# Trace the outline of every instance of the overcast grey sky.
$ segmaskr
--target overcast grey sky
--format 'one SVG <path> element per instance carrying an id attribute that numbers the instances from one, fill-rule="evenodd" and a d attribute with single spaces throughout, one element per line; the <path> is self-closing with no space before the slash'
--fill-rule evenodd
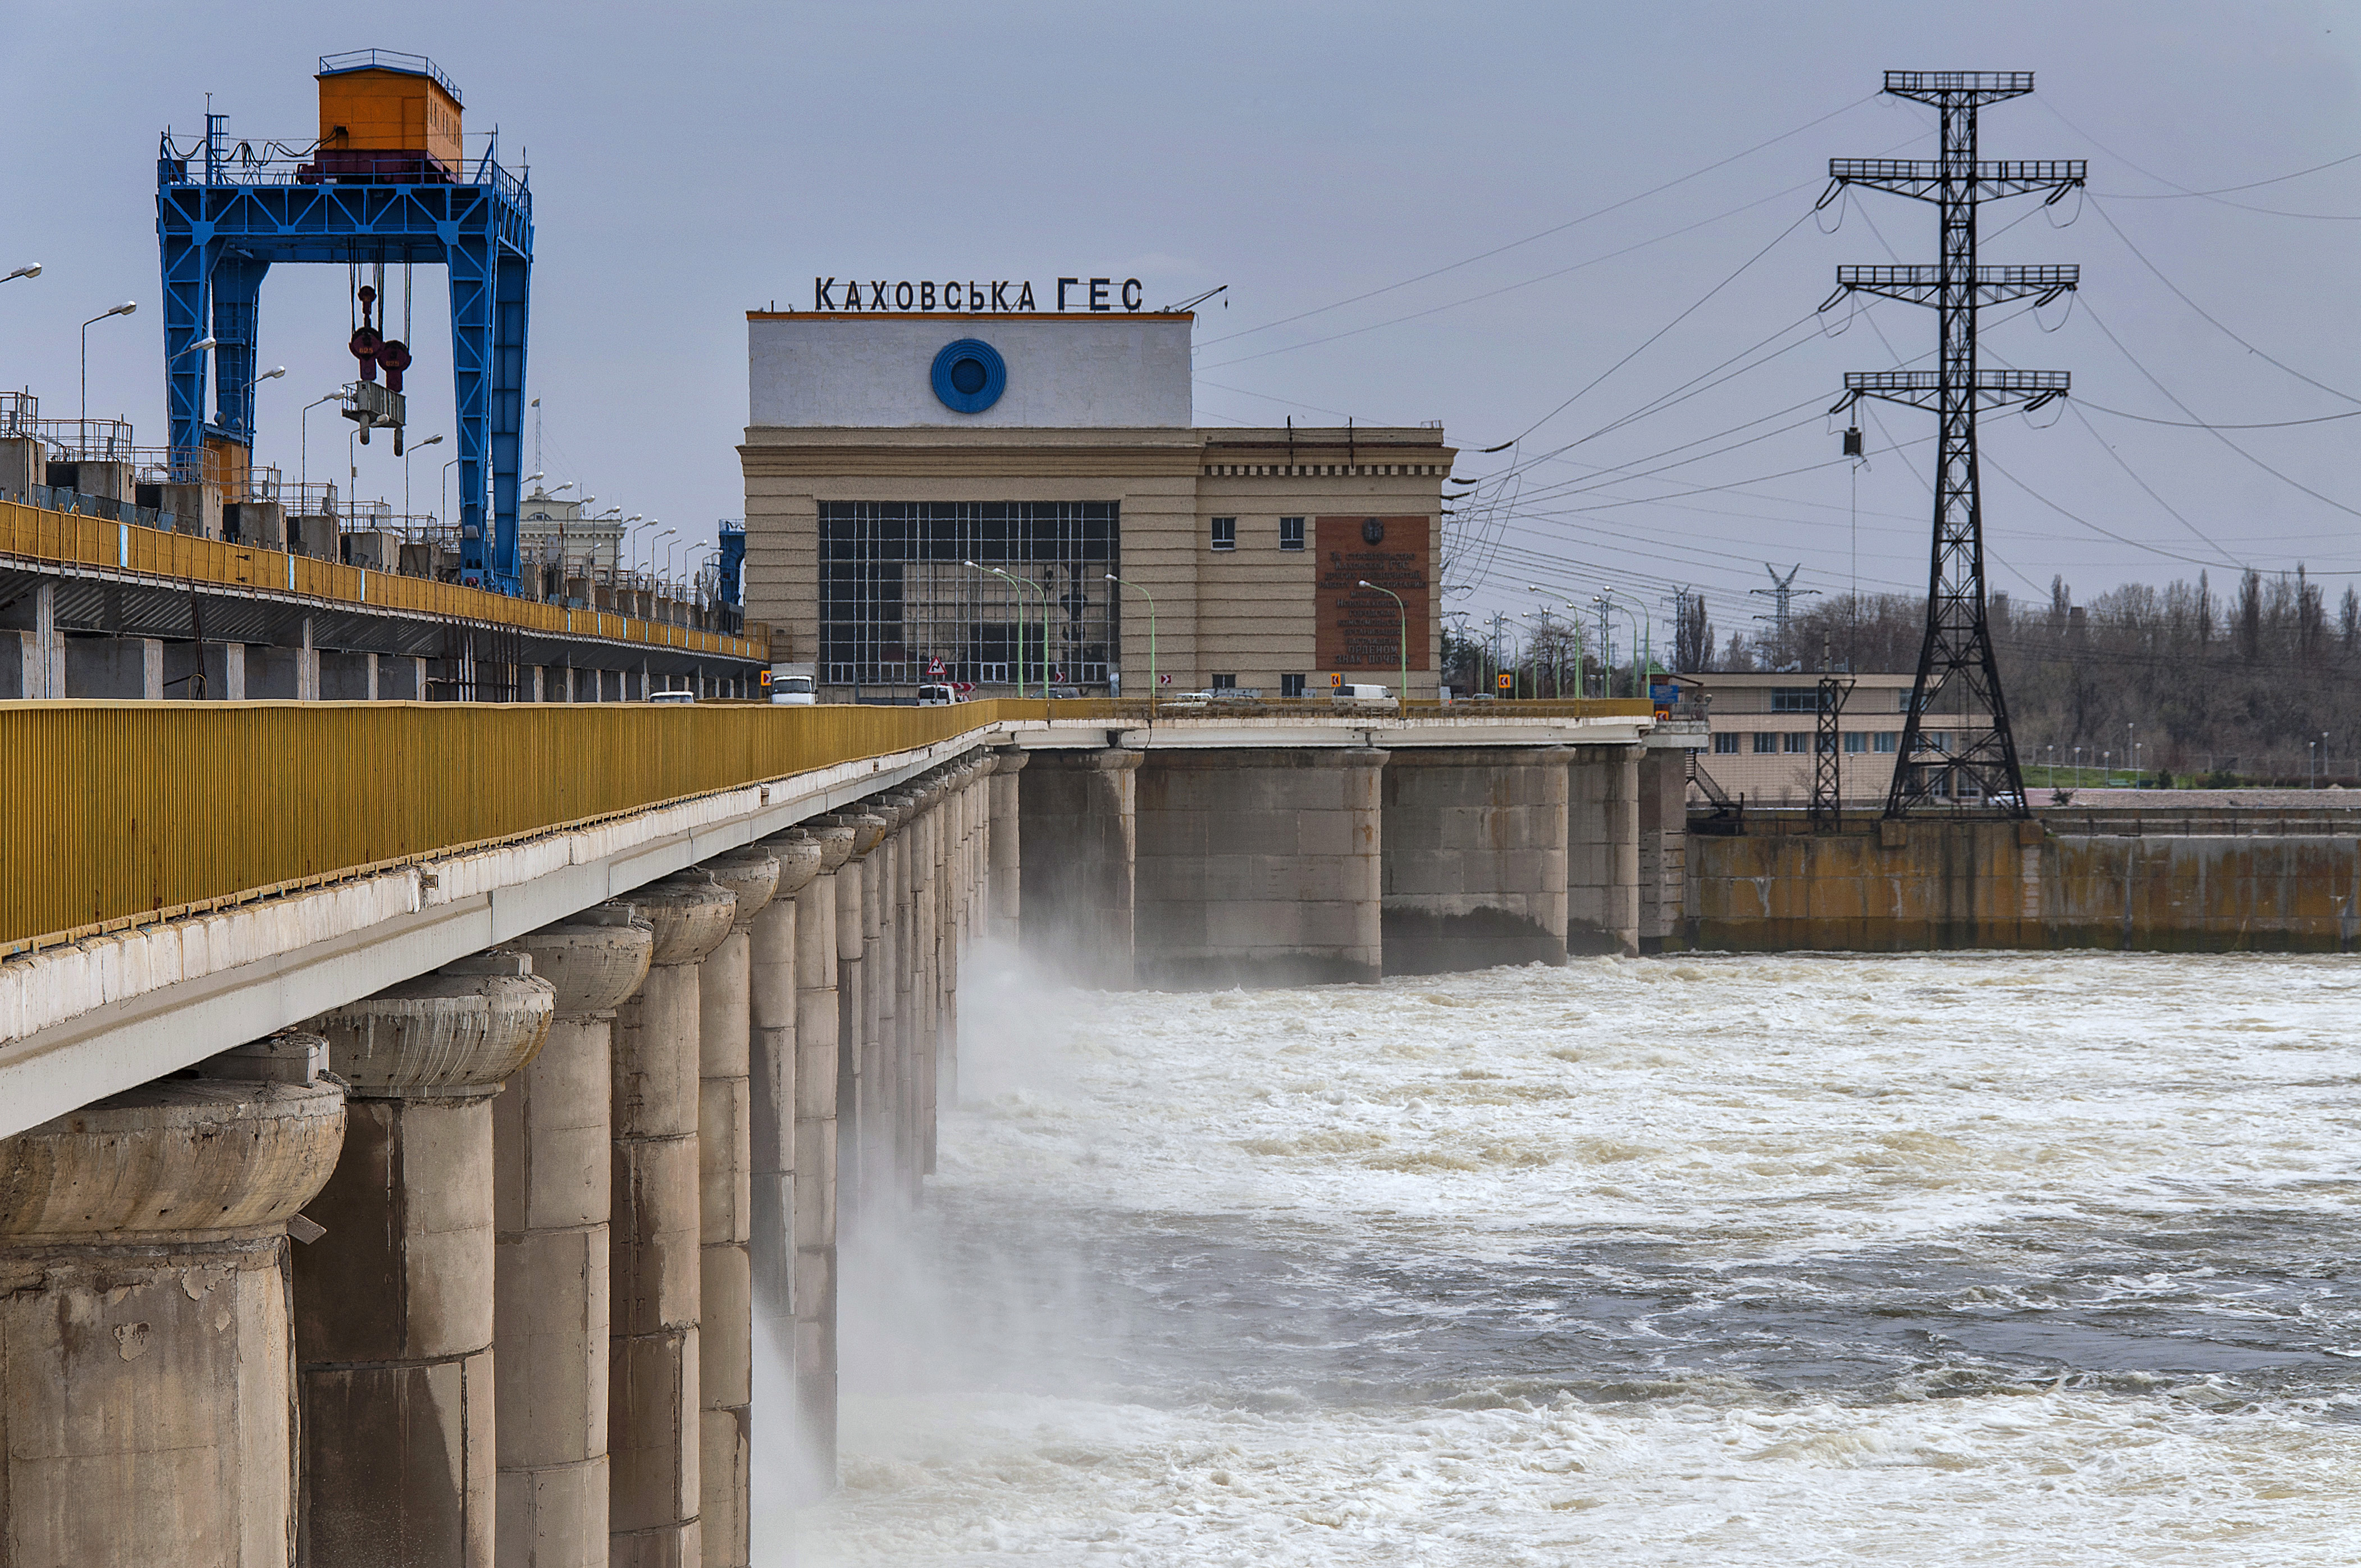
<path id="1" fill-rule="evenodd" d="M 1886 368 L 1932 347 L 1932 313 L 1893 303 L 1806 322 L 1842 261 L 1932 260 L 1932 209 L 1875 195 L 1812 214 L 1830 156 L 1929 155 L 1930 113 L 1876 94 L 1883 69 L 2033 69 L 2037 94 L 1985 112 L 1985 157 L 2088 157 L 2091 198 L 2045 211 L 2023 199 L 1985 209 L 1985 260 L 2081 262 L 2079 302 L 1986 329 L 1987 363 L 2072 370 L 2077 400 L 2043 431 L 2015 416 L 1986 421 L 1985 501 L 1993 586 L 2024 595 L 2062 572 L 2081 597 L 2121 582 L 2309 564 L 2336 595 L 2361 572 L 2361 418 L 2220 434 L 2124 417 L 2252 424 L 2361 411 L 2354 257 L 2361 239 L 2361 160 L 2264 184 L 2361 151 L 2361 10 L 2330 4 L 1246 5 L 327 5 L 264 0 L 235 8 L 5 3 L 7 161 L 0 183 L 0 271 L 38 258 L 45 275 L 0 286 L 0 385 L 33 387 L 51 415 L 74 412 L 78 323 L 124 298 L 141 312 L 91 329 L 90 406 L 164 441 L 152 181 L 157 130 L 198 131 L 208 90 L 240 138 L 316 135 L 314 57 L 370 45 L 431 54 L 463 87 L 470 132 L 500 125 L 505 162 L 530 160 L 537 227 L 529 386 L 544 400 L 546 470 L 625 509 L 704 531 L 742 510 L 734 447 L 745 417 L 744 309 L 809 302 L 812 277 L 1144 277 L 1151 305 L 1229 284 L 1198 323 L 1199 422 L 1444 422 L 1468 477 L 1528 464 L 1480 512 L 1494 547 L 1473 555 L 1458 609 L 1530 608 L 1532 582 L 1584 601 L 1606 583 L 1653 602 L 1675 581 L 1703 587 L 1723 633 L 1756 610 L 1764 562 L 1804 565 L 1799 587 L 1924 588 L 1930 419 L 1888 407 L 1865 422 L 1872 463 L 1855 477 L 1824 411 L 1849 368 Z M 351 375 L 341 269 L 278 270 L 264 291 L 262 363 L 291 367 L 262 391 L 258 458 L 298 470 L 296 409 Z M 447 296 L 420 273 L 414 437 L 448 427 Z M 361 456 L 360 495 L 401 498 L 401 467 L 382 443 Z M 344 429 L 325 408 L 312 418 L 312 477 L 336 477 Z M 445 446 L 415 460 L 413 510 L 435 510 Z M 1701 377 L 1707 389 L 1608 430 Z"/>

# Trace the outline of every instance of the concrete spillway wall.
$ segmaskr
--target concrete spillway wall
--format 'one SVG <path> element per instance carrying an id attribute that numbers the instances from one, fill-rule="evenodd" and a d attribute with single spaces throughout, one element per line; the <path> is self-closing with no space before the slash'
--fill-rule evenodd
<path id="1" fill-rule="evenodd" d="M 1744 834 L 1692 833 L 1686 847 L 1687 916 L 1667 947 L 1744 950 L 1905 950 L 1955 948 L 2096 948 L 2162 950 L 2351 950 L 2361 909 L 2361 835 L 2340 824 L 2308 831 L 2300 818 L 2276 833 L 2173 832 L 2174 826 L 2216 827 L 2151 818 L 2140 833 L 2037 822 L 1870 821 L 1822 835 L 1799 823 L 1750 823 Z"/>

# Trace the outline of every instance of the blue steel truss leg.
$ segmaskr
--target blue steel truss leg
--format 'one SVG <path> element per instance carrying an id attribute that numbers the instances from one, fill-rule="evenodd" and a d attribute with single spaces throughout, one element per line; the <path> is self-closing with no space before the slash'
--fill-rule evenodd
<path id="1" fill-rule="evenodd" d="M 167 376 L 169 441 L 173 464 L 188 464 L 192 476 L 200 460 L 205 417 L 204 356 L 185 352 L 203 336 L 202 326 L 208 315 L 208 268 L 211 231 L 178 203 L 159 193 L 159 225 L 162 281 L 163 333 Z"/>
<path id="2" fill-rule="evenodd" d="M 259 291 L 269 262 L 233 253 L 225 243 L 212 270 L 212 334 L 217 341 L 214 351 L 215 421 L 211 432 L 250 447 L 254 439 L 254 411 Z"/>
<path id="3" fill-rule="evenodd" d="M 462 582 L 486 587 L 489 564 L 483 502 L 486 492 L 485 466 L 490 444 L 494 259 L 498 240 L 488 232 L 447 232 L 446 237 L 451 301 L 461 569 Z"/>
<path id="4" fill-rule="evenodd" d="M 497 588 L 514 594 L 521 587 L 518 531 L 521 436 L 523 411 L 531 258 L 512 249 L 498 249 L 493 328 L 489 455 L 492 469 L 492 499 L 495 517 L 495 546 L 491 567 Z"/>

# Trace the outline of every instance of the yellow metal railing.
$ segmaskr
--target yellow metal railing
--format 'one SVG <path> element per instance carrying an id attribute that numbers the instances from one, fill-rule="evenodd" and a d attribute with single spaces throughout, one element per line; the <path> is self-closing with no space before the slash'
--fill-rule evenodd
<path id="1" fill-rule="evenodd" d="M 578 635 L 752 660 L 768 659 L 767 642 L 590 609 L 574 609 L 454 584 L 360 568 L 310 557 L 0 500 L 0 554 L 74 565 L 104 567 L 179 580 L 257 587 L 350 605 L 364 605 L 554 633 Z"/>
<path id="2" fill-rule="evenodd" d="M 490 842 L 522 839 L 688 797 L 902 751 L 1009 724 L 1055 719 L 1138 726 L 1148 718 L 1145 701 L 995 699 L 943 707 L 598 704 L 39 701 L 0 702 L 0 751 L 7 779 L 0 823 L 0 956 L 318 884 Z M 1644 702 L 1590 702 L 1411 708 L 1411 716 L 1495 720 L 1545 707 L 1554 718 L 1624 718 L 1646 712 Z M 1298 717 L 1320 717 L 1328 704 L 1304 703 Z"/>
<path id="3" fill-rule="evenodd" d="M 359 703 L 0 702 L 0 754 L 7 758 L 7 807 L 0 816 L 0 954 L 346 877 L 489 841 L 523 838 L 674 800 L 908 750 L 1014 718 L 1039 718 L 1043 704 L 974 703 L 948 707 Z"/>

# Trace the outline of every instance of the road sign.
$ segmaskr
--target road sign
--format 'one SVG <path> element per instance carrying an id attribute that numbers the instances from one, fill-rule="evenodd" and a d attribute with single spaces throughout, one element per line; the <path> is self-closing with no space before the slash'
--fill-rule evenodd
<path id="1" fill-rule="evenodd" d="M 1510 692 L 1512 688 L 1514 676 L 1511 673 L 1502 672 L 1497 677 L 1498 689 L 1501 692 Z"/>
<path id="2" fill-rule="evenodd" d="M 939 678 L 945 674 L 946 669 L 942 660 L 939 656 L 931 659 L 928 665 L 928 678 Z"/>

